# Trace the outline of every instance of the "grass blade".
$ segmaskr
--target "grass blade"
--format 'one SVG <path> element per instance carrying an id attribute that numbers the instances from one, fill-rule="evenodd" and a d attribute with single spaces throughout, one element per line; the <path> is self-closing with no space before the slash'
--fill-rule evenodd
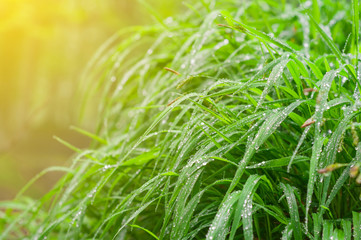
<path id="1" fill-rule="evenodd" d="M 158 240 L 159 238 L 153 233 L 147 229 L 144 228 L 138 225 L 132 224 L 128 226 L 136 228 L 138 228 L 146 232 L 153 237 L 153 238 Z"/>
<path id="2" fill-rule="evenodd" d="M 353 230 L 353 235 L 354 239 L 361 239 L 361 213 L 356 212 L 352 212 Z"/>
<path id="3" fill-rule="evenodd" d="M 294 190 L 290 185 L 281 183 L 281 185 L 280 185 L 283 190 L 286 197 L 289 208 L 289 212 L 291 220 L 291 227 L 293 230 L 294 239 L 299 240 L 303 239 L 299 215 L 298 210 L 298 205 L 294 194 Z"/>

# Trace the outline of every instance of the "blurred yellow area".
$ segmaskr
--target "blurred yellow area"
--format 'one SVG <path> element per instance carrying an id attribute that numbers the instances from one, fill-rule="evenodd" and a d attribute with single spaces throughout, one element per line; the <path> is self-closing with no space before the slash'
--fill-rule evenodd
<path id="1" fill-rule="evenodd" d="M 80 92 L 85 90 L 78 87 L 81 74 L 87 63 L 100 45 L 118 30 L 127 26 L 155 22 L 144 6 L 137 1 L 125 0 L 94 0 L 90 1 L 58 0 L 0 0 L 0 200 L 12 198 L 26 182 L 47 167 L 55 165 L 69 165 L 70 158 L 72 151 L 67 149 L 51 138 L 54 134 L 78 147 L 86 147 L 90 140 L 68 129 L 70 125 L 79 126 L 92 132 L 97 121 L 92 115 L 85 116 L 85 122 L 79 123 L 78 119 L 81 99 L 77 98 Z M 55 174 L 47 174 L 30 189 L 29 195 L 36 197 L 42 194 L 53 185 L 60 175 Z M 164 18 L 177 12 L 176 1 L 156 0 L 145 1 L 156 10 Z"/>

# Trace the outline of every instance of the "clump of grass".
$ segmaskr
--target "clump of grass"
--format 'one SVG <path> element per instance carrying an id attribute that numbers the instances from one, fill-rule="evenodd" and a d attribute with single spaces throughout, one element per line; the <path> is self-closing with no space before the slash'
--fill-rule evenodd
<path id="1" fill-rule="evenodd" d="M 251 239 L 255 237 L 259 239 L 328 239 L 332 237 L 340 239 L 358 239 L 361 235 L 360 190 L 356 182 L 348 177 L 350 172 L 356 177 L 361 159 L 361 147 L 357 140 L 360 129 L 360 85 L 358 57 L 358 2 L 324 0 L 301 3 L 295 1 L 278 3 L 266 0 L 245 2 L 233 1 L 196 1 L 182 17 L 165 21 L 156 26 L 131 29 L 132 36 L 121 42 L 115 40 L 106 46 L 94 61 L 89 75 L 100 79 L 92 92 L 103 92 L 103 99 L 99 112 L 101 119 L 96 135 L 78 130 L 94 139 L 94 148 L 79 152 L 72 167 L 64 170 L 70 172 L 39 202 L 18 197 L 18 201 L 3 204 L 8 210 L 3 213 L 3 238 L 14 237 L 86 239 Z"/>

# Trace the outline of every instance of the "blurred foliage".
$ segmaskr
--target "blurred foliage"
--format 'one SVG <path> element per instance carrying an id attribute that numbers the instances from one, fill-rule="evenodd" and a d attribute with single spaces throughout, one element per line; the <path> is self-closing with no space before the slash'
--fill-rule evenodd
<path id="1" fill-rule="evenodd" d="M 72 153 L 67 150 L 57 147 L 57 143 L 50 138 L 56 133 L 80 146 L 85 146 L 88 142 L 78 137 L 68 130 L 69 125 L 79 125 L 91 130 L 97 122 L 95 112 L 88 112 L 83 123 L 78 122 L 80 101 L 86 90 L 78 87 L 81 74 L 91 57 L 99 46 L 117 31 L 127 26 L 145 24 L 153 21 L 145 6 L 137 1 L 120 0 L 87 1 L 25 0 L 1 0 L 0 5 L 0 120 L 0 176 L 0 189 L 5 187 L 14 193 L 30 178 L 46 166 L 52 165 L 63 162 Z M 148 0 L 148 5 L 152 6 L 163 17 L 173 14 L 177 9 L 173 1 Z M 0 199 L 10 196 L 3 192 Z"/>

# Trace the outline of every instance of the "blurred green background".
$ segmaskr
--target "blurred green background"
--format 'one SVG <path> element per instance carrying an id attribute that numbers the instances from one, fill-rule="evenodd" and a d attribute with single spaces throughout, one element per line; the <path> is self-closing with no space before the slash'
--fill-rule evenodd
<path id="1" fill-rule="evenodd" d="M 93 132 L 98 120 L 95 113 L 97 108 L 96 100 L 90 108 L 95 111 L 88 111 L 83 121 L 79 122 L 80 97 L 85 89 L 79 88 L 80 77 L 87 63 L 98 48 L 117 31 L 127 26 L 149 24 L 155 21 L 145 6 L 138 1 L 122 0 L 95 0 L 91 1 L 57 0 L 0 0 L 0 141 L 0 200 L 13 198 L 20 189 L 34 176 L 47 167 L 57 165 L 70 165 L 71 157 L 74 153 L 53 139 L 54 134 L 80 148 L 87 147 L 90 140 L 69 129 L 71 124 Z M 146 2 L 164 18 L 171 16 L 179 10 L 180 5 L 177 1 L 155 0 L 147 0 Z M 48 190 L 61 175 L 55 173 L 51 173 L 42 177 L 27 193 L 33 197 L 38 197 Z"/>

